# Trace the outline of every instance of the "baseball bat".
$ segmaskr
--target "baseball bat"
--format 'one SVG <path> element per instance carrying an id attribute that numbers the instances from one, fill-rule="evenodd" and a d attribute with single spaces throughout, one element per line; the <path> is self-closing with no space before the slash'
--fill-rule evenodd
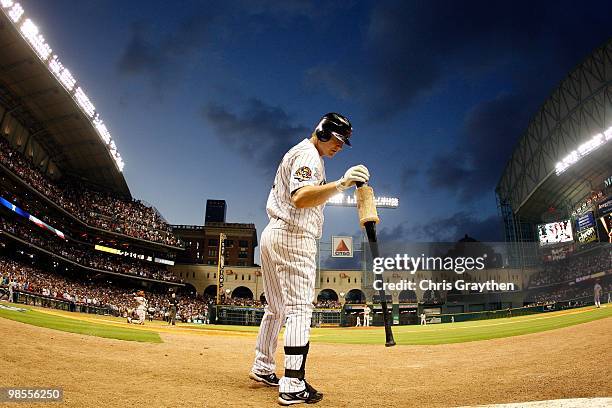
<path id="1" fill-rule="evenodd" d="M 358 182 L 357 185 L 357 204 L 359 212 L 360 221 L 366 232 L 370 249 L 372 255 L 372 259 L 378 258 L 380 254 L 377 240 L 376 225 L 379 221 L 374 200 L 373 191 L 370 187 Z M 385 346 L 390 347 L 396 344 L 394 339 L 389 316 L 385 290 L 382 285 L 383 281 L 382 273 L 377 275 L 376 280 L 381 280 L 381 286 L 379 293 L 383 316 L 383 321 L 385 329 L 385 338 L 386 336 Z"/>

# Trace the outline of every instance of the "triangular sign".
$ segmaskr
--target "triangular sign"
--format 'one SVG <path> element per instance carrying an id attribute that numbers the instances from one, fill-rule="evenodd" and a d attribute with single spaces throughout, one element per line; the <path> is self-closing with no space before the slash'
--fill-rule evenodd
<path id="1" fill-rule="evenodd" d="M 340 242 L 337 247 L 335 251 L 338 252 L 349 252 L 349 248 L 348 247 L 344 241 L 345 240 L 340 240 Z"/>

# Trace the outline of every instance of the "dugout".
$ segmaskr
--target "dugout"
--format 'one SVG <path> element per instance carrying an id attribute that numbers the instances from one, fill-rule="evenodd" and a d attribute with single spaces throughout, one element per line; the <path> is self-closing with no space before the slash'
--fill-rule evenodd
<path id="1" fill-rule="evenodd" d="M 407 325 L 418 324 L 418 306 L 417 302 L 412 304 L 398 304 L 399 314 L 399 325 Z"/>

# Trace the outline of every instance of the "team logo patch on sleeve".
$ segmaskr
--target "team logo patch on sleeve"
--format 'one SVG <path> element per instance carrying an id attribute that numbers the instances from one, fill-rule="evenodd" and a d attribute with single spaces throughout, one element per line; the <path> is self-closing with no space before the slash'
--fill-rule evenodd
<path id="1" fill-rule="evenodd" d="M 303 166 L 296 171 L 294 175 L 294 178 L 301 182 L 309 180 L 312 178 L 312 171 L 309 167 L 305 166 Z"/>

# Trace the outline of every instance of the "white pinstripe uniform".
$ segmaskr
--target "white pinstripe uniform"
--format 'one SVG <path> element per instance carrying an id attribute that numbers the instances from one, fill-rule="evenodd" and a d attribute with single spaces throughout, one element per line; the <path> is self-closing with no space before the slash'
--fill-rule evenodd
<path id="1" fill-rule="evenodd" d="M 134 298 L 138 304 L 138 305 L 135 312 L 138 317 L 138 320 L 132 320 L 132 323 L 144 324 L 146 317 L 146 311 L 148 302 L 145 298 L 140 296 L 139 296 L 134 297 Z"/>
<path id="2" fill-rule="evenodd" d="M 602 286 L 598 283 L 597 282 L 594 286 L 594 303 L 597 308 L 599 308 L 601 304 L 600 301 L 601 294 L 602 290 Z"/>
<path id="3" fill-rule="evenodd" d="M 263 285 L 267 303 L 256 343 L 256 355 L 252 371 L 259 374 L 269 374 L 275 372 L 275 357 L 278 335 L 283 323 L 286 323 L 284 343 L 285 349 L 285 375 L 280 379 L 279 392 L 299 392 L 305 388 L 304 379 L 306 358 L 308 353 L 309 340 L 316 274 L 316 239 L 320 238 L 324 219 L 323 212 L 324 205 L 299 209 L 294 206 L 291 199 L 292 192 L 302 187 L 310 185 L 320 185 L 325 183 L 324 163 L 316 148 L 309 139 L 305 139 L 287 152 L 278 168 L 273 186 L 269 195 L 266 208 L 270 221 L 262 233 L 260 246 L 262 267 Z"/>
<path id="4" fill-rule="evenodd" d="M 363 326 L 365 327 L 369 327 L 370 326 L 370 322 L 369 318 L 371 310 L 368 305 L 365 305 L 364 312 L 363 310 L 364 316 L 364 322 Z"/>

